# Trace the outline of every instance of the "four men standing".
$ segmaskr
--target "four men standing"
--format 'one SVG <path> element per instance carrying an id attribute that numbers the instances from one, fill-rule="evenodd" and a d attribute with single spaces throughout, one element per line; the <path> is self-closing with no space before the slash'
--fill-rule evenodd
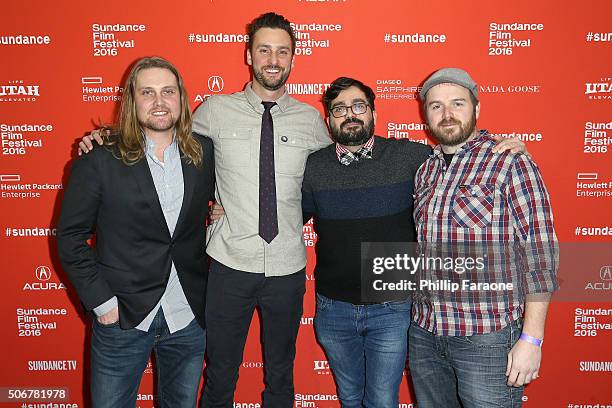
<path id="1" fill-rule="evenodd" d="M 323 96 L 335 145 L 308 155 L 332 143 L 318 111 L 289 97 L 284 86 L 294 62 L 295 37 L 288 21 L 275 13 L 266 13 L 250 23 L 247 60 L 253 71 L 253 81 L 240 93 L 211 97 L 194 112 L 193 131 L 210 139 L 192 136 L 203 144 L 208 167 L 215 161 L 216 179 L 215 200 L 224 207 L 224 215 L 209 226 L 207 254 L 212 258 L 208 280 L 206 319 L 207 331 L 207 378 L 202 404 L 207 407 L 231 407 L 246 338 L 255 307 L 261 309 L 265 378 L 264 404 L 268 407 L 288 407 L 293 405 L 293 364 L 305 285 L 305 249 L 302 237 L 302 205 L 305 220 L 313 215 L 318 236 L 316 269 L 317 315 L 315 322 L 318 337 L 328 355 L 343 406 L 395 406 L 405 361 L 407 332 L 410 321 L 411 299 L 388 299 L 374 304 L 360 300 L 359 261 L 360 242 L 414 241 L 413 190 L 417 200 L 415 208 L 422 208 L 419 179 L 414 187 L 414 175 L 432 149 L 412 142 L 387 140 L 372 135 L 376 118 L 373 90 L 352 78 L 338 78 Z M 151 334 L 148 319 L 166 320 L 170 333 L 174 328 L 172 303 L 184 282 L 175 252 L 174 227 L 168 220 L 168 259 L 147 273 L 157 275 L 157 291 L 148 299 L 158 305 L 139 304 L 122 312 L 123 288 L 113 284 L 109 299 L 89 299 L 89 287 L 80 280 L 112 280 L 113 273 L 97 272 L 108 266 L 126 272 L 130 282 L 145 279 L 136 272 L 149 257 L 133 259 L 134 265 L 104 264 L 103 259 L 122 249 L 142 250 L 142 238 L 129 236 L 123 247 L 104 252 L 105 233 L 102 221 L 104 198 L 105 165 L 85 173 L 100 178 L 88 186 L 77 164 L 95 161 L 104 153 L 94 153 L 89 160 L 77 160 L 62 213 L 60 251 L 68 272 L 86 306 L 103 316 L 111 309 L 113 296 L 119 299 L 120 320 L 132 310 L 149 313 L 137 328 Z M 153 151 L 146 176 L 153 179 L 158 195 L 149 197 L 166 215 L 189 199 L 185 183 L 185 197 L 180 197 L 177 173 L 169 180 L 173 157 L 188 157 L 173 126 L 164 129 L 165 144 L 149 142 L 148 123 L 140 118 L 134 129 L 142 128 L 142 136 L 131 141 L 134 150 Z M 203 234 L 205 208 L 213 180 L 209 175 L 201 178 L 208 184 L 196 190 L 203 198 L 192 212 L 192 228 Z M 460 111 L 450 109 L 441 121 L 426 107 L 428 121 L 453 135 Z M 160 100 L 147 113 L 158 120 L 173 111 Z M 202 262 L 204 241 L 200 235 L 199 247 L 188 247 L 193 261 Z M 93 230 L 92 223 L 97 224 L 97 257 L 85 242 Z M 90 220 L 76 232 L 70 223 L 85 211 Z M 142 167 L 144 154 L 132 156 L 122 166 Z M 78 253 L 89 253 L 87 274 L 78 269 L 83 262 Z M 82 188 L 99 200 L 84 200 L 74 192 Z M 541 319 L 535 320 L 532 335 L 538 337 Z M 178 140 L 179 147 L 172 156 L 172 141 Z M 172 398 L 181 398 L 181 393 L 171 391 Z M 70 203 L 81 200 L 76 211 Z M 186 406 L 193 405 L 193 399 L 184 399 Z M 140 218 L 124 213 L 136 222 Z M 199 271 L 203 283 L 205 271 Z"/>

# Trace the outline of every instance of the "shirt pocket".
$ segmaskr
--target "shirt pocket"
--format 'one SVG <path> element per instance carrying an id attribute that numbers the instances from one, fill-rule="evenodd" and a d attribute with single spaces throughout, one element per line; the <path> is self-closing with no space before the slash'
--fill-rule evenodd
<path id="1" fill-rule="evenodd" d="M 249 165 L 251 161 L 251 137 L 252 133 L 251 129 L 245 128 L 236 128 L 234 129 L 221 129 L 219 132 L 219 137 L 221 145 L 221 160 L 223 165 L 229 167 L 245 167 Z"/>
<path id="2" fill-rule="evenodd" d="M 486 228 L 491 224 L 493 216 L 493 212 L 495 201 L 495 186 L 492 184 L 479 184 L 477 185 L 460 185 L 457 189 L 454 200 L 452 204 L 452 223 L 454 227 L 469 228 Z"/>
<path id="3" fill-rule="evenodd" d="M 278 161 L 276 169 L 279 174 L 298 176 L 303 174 L 307 157 L 310 152 L 310 145 L 307 140 L 293 135 L 285 134 L 280 136 L 278 146 L 278 153 L 277 157 Z"/>

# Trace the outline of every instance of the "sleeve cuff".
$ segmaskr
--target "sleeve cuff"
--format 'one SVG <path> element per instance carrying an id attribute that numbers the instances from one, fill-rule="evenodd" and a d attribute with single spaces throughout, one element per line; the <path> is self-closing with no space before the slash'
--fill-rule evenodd
<path id="1" fill-rule="evenodd" d="M 93 309 L 94 314 L 98 317 L 102 316 L 109 312 L 113 309 L 117 307 L 118 307 L 118 303 L 117 298 L 118 297 L 114 296 L 113 297 Z"/>

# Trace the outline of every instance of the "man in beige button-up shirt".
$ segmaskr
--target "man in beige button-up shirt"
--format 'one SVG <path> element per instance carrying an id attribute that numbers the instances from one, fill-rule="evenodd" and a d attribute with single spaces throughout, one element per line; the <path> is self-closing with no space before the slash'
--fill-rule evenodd
<path id="1" fill-rule="evenodd" d="M 288 275 L 300 270 L 306 265 L 306 253 L 302 235 L 301 185 L 306 161 L 308 154 L 332 143 L 326 127 L 317 110 L 290 97 L 284 88 L 271 111 L 274 125 L 275 171 L 279 235 L 268 245 L 258 234 L 259 168 L 260 135 L 263 109 L 262 98 L 254 90 L 256 83 L 249 83 L 244 91 L 229 95 L 210 96 L 194 113 L 193 129 L 195 133 L 208 136 L 213 140 L 216 165 L 216 201 L 224 207 L 226 215 L 209 227 L 207 251 L 212 258 L 231 268 L 252 273 L 263 273 L 266 277 Z"/>
<path id="2" fill-rule="evenodd" d="M 212 259 L 207 292 L 207 379 L 203 400 L 203 407 L 231 407 L 249 326 L 256 306 L 261 310 L 265 376 L 264 407 L 293 407 L 293 362 L 305 288 L 306 253 L 302 233 L 301 187 L 306 160 L 309 154 L 331 143 L 326 126 L 317 110 L 290 97 L 284 87 L 294 62 L 295 38 L 288 21 L 280 15 L 267 13 L 254 20 L 249 26 L 247 61 L 253 70 L 253 82 L 248 84 L 243 92 L 210 97 L 194 113 L 193 131 L 213 139 L 216 168 L 216 200 L 225 208 L 225 215 L 209 227 L 207 251 Z M 274 134 L 274 162 L 278 225 L 278 235 L 268 244 L 259 234 L 259 165 L 263 107 L 262 102 L 276 102 L 271 111 Z"/>

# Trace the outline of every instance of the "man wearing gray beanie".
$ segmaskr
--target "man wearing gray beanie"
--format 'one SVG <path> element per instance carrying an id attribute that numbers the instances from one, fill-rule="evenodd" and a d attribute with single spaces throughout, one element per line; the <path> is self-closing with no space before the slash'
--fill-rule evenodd
<path id="1" fill-rule="evenodd" d="M 456 266 L 465 247 L 469 255 L 483 255 L 474 269 L 423 270 L 420 288 L 425 290 L 413 298 L 413 321 L 409 336 L 409 356 L 412 378 L 419 407 L 520 407 L 524 385 L 538 378 L 545 321 L 551 294 L 557 287 L 555 276 L 557 267 L 556 240 L 549 197 L 538 168 L 527 154 L 492 151 L 495 144 L 489 132 L 475 128 L 481 109 L 477 85 L 467 72 L 457 68 L 444 68 L 431 75 L 424 83 L 420 95 L 430 131 L 439 143 L 434 152 L 418 170 L 415 179 L 414 215 L 418 240 L 425 254 L 451 252 Z"/>

